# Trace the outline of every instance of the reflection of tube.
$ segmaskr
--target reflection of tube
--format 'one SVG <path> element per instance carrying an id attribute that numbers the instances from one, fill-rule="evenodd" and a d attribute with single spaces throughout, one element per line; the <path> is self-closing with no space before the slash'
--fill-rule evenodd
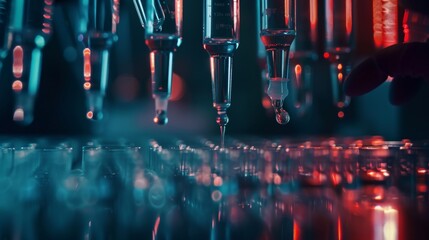
<path id="1" fill-rule="evenodd" d="M 81 16 L 80 33 L 78 39 L 84 46 L 83 54 L 84 62 L 83 70 L 84 82 L 83 86 L 86 93 L 87 113 L 87 119 L 98 120 L 103 117 L 103 101 L 107 87 L 109 58 L 109 50 L 117 38 L 116 33 L 116 28 L 119 21 L 119 0 L 81 0 L 80 10 Z"/>
<path id="2" fill-rule="evenodd" d="M 276 112 L 276 119 L 279 124 L 285 124 L 290 121 L 289 115 L 283 108 L 283 102 L 288 93 L 287 83 L 289 79 L 288 74 L 290 46 L 295 38 L 295 0 L 261 0 L 261 29 L 260 36 L 266 50 L 267 58 L 267 65 L 268 69 L 267 76 L 269 80 L 269 86 L 266 93 L 270 96 L 272 104 Z"/>
<path id="3" fill-rule="evenodd" d="M 229 120 L 226 112 L 231 104 L 232 66 L 233 68 L 233 55 L 239 44 L 239 29 L 240 23 L 239 4 L 239 0 L 204 0 L 204 22 L 203 43 L 205 50 L 210 54 L 210 65 L 212 84 L 213 106 L 217 111 L 217 122 L 220 127 L 221 135 L 221 145 L 223 145 L 224 136 L 225 132 L 225 128 Z"/>
<path id="4" fill-rule="evenodd" d="M 167 107 L 171 94 L 173 63 L 173 53 L 181 44 L 182 40 L 183 0 L 169 0 L 165 1 L 155 0 L 134 0 L 134 4 L 142 25 L 145 29 L 146 43 L 150 50 L 150 63 L 152 86 L 152 95 L 155 101 L 155 108 L 156 114 L 153 122 L 162 125 L 167 124 L 168 120 L 167 113 Z"/>
<path id="5" fill-rule="evenodd" d="M 326 45 L 324 57 L 329 59 L 331 63 L 330 68 L 334 104 L 340 109 L 349 105 L 350 98 L 343 93 L 343 88 L 344 80 L 348 74 L 350 69 L 350 54 L 352 46 L 352 32 L 353 28 L 352 7 L 353 5 L 352 0 L 327 0 L 325 5 L 326 31 Z"/>
<path id="6" fill-rule="evenodd" d="M 42 50 L 52 31 L 52 26 L 53 0 L 34 1 L 30 0 L 16 0 L 11 2 L 11 9 L 10 30 L 12 41 L 12 47 L 13 53 L 12 58 L 13 64 L 12 68 L 14 80 L 12 84 L 12 88 L 15 93 L 15 108 L 13 118 L 16 121 L 25 124 L 30 124 L 33 120 L 33 115 L 34 101 L 39 87 L 41 63 L 42 59 Z"/>
<path id="7" fill-rule="evenodd" d="M 316 0 L 302 0 L 296 2 L 296 11 L 301 14 L 296 16 L 296 31 L 299 32 L 291 47 L 290 57 L 291 63 L 291 68 L 293 72 L 291 79 L 292 79 L 292 89 L 291 94 L 294 106 L 298 111 L 300 115 L 304 114 L 311 105 L 313 96 L 312 87 L 312 66 L 317 57 L 316 51 L 317 49 L 317 23 L 318 19 L 317 12 L 318 5 Z"/>

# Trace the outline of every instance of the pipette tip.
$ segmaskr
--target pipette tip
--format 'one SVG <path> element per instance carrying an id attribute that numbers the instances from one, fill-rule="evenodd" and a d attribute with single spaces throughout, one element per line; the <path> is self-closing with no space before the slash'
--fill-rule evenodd
<path id="1" fill-rule="evenodd" d="M 163 110 L 156 110 L 156 114 L 153 120 L 154 122 L 155 123 L 159 125 L 166 125 L 168 122 L 167 111 Z"/>

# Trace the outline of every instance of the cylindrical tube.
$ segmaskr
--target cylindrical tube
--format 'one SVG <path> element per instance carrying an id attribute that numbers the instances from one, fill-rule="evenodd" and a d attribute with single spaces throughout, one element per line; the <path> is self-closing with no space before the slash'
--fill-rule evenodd
<path id="1" fill-rule="evenodd" d="M 168 122 L 167 111 L 168 101 L 171 94 L 173 67 L 173 52 L 182 44 L 183 0 L 169 0 L 165 1 L 157 0 L 134 0 L 134 4 L 138 14 L 141 23 L 145 30 L 145 34 L 146 38 L 145 42 L 151 51 L 150 56 L 150 62 L 152 86 L 152 95 L 155 101 L 155 107 L 156 115 L 153 121 L 158 124 L 163 125 Z"/>

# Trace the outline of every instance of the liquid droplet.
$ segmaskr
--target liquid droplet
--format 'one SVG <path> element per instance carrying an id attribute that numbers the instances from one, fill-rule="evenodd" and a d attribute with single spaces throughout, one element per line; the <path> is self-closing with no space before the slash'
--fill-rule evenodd
<path id="1" fill-rule="evenodd" d="M 156 113 L 156 115 L 153 120 L 155 121 L 153 122 L 159 125 L 166 125 L 168 122 L 167 112 L 163 110 L 157 110 Z"/>
<path id="2" fill-rule="evenodd" d="M 283 125 L 287 124 L 290 120 L 290 117 L 287 111 L 281 108 L 282 109 L 276 110 L 276 119 L 277 123 Z"/>

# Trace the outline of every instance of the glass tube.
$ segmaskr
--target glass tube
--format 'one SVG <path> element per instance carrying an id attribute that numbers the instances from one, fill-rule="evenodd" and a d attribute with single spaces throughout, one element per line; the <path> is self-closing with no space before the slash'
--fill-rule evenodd
<path id="1" fill-rule="evenodd" d="M 10 36 L 12 43 L 11 47 L 12 51 L 12 64 L 13 82 L 11 87 L 15 94 L 15 107 L 13 116 L 13 120 L 28 126 L 33 120 L 33 111 L 35 98 L 37 94 L 40 80 L 40 76 L 42 57 L 42 50 L 49 38 L 52 32 L 53 0 L 42 0 L 38 1 L 24 0 L 16 0 L 11 3 L 10 21 L 9 26 Z"/>
<path id="2" fill-rule="evenodd" d="M 266 50 L 268 71 L 267 72 L 267 77 L 269 80 L 269 85 L 267 89 L 267 95 L 270 96 L 272 104 L 276 113 L 276 119 L 279 124 L 285 124 L 289 122 L 290 118 L 288 113 L 283 108 L 283 102 L 288 93 L 287 83 L 289 79 L 289 55 L 290 47 L 295 38 L 295 0 L 262 0 L 261 3 L 260 15 L 261 23 L 260 36 Z"/>
<path id="3" fill-rule="evenodd" d="M 210 56 L 210 65 L 212 88 L 213 106 L 217 111 L 217 117 L 216 121 L 220 127 L 221 137 L 221 145 L 223 148 L 224 142 L 225 128 L 229 121 L 226 110 L 230 107 L 231 103 L 232 72 L 233 62 L 233 55 L 238 47 L 239 43 L 240 13 L 240 4 L 239 0 L 204 0 L 203 25 L 203 46 Z"/>
<path id="4" fill-rule="evenodd" d="M 155 113 L 154 122 L 160 125 L 168 124 L 167 106 L 171 95 L 173 64 L 173 54 L 181 44 L 182 40 L 183 4 L 183 0 L 168 0 L 164 1 L 158 0 L 134 0 L 134 4 L 138 14 L 141 24 L 145 28 L 146 44 L 150 50 L 150 61 L 152 88 L 152 96 L 155 101 Z"/>
<path id="5" fill-rule="evenodd" d="M 326 43 L 324 57 L 330 61 L 330 76 L 333 95 L 333 100 L 335 105 L 340 111 L 338 116 L 343 118 L 344 114 L 341 109 L 348 106 L 350 102 L 350 97 L 344 94 L 343 87 L 344 81 L 351 69 L 350 62 L 350 55 L 353 44 L 353 0 L 326 0 L 325 5 Z"/>
<path id="6" fill-rule="evenodd" d="M 119 8 L 120 0 L 80 0 L 80 19 L 78 40 L 82 43 L 84 48 L 83 53 L 83 76 L 84 80 L 83 87 L 86 93 L 86 101 L 87 109 L 86 118 L 93 120 L 98 120 L 103 118 L 103 101 L 106 91 L 108 79 L 109 59 L 109 50 L 117 39 L 116 31 L 119 20 Z"/>

